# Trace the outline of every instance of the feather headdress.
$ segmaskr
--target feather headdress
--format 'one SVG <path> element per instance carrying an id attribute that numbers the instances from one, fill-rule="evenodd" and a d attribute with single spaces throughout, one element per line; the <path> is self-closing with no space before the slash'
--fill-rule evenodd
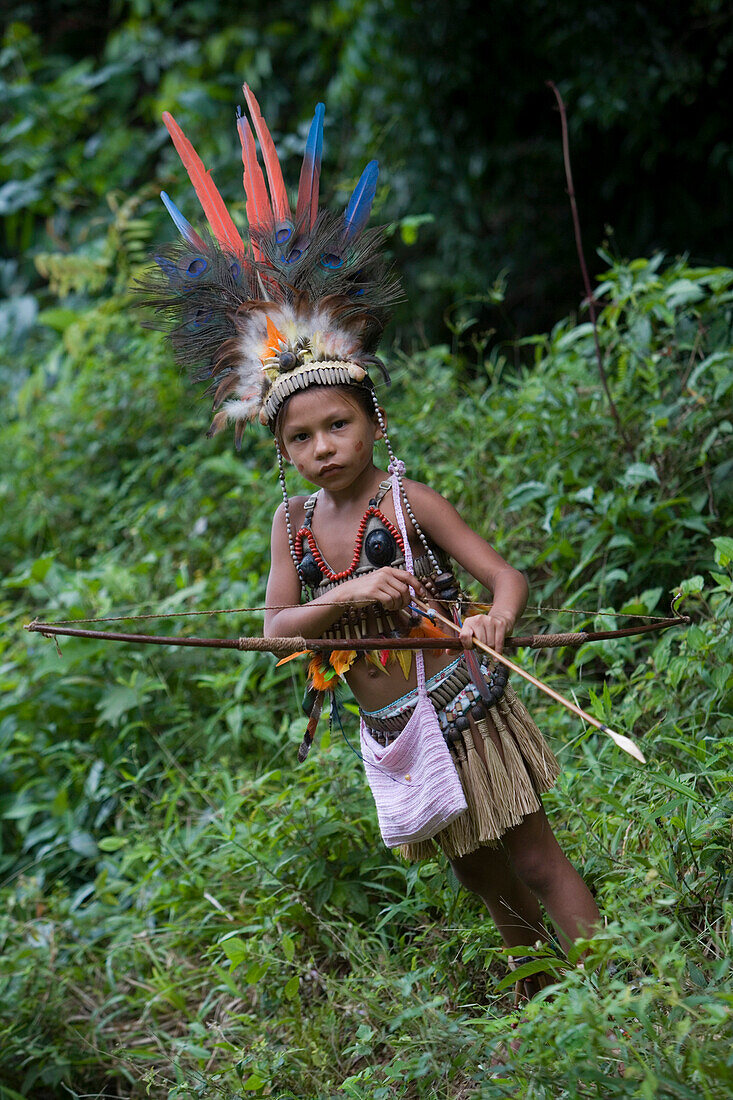
<path id="1" fill-rule="evenodd" d="M 291 208 L 274 142 L 251 89 L 243 87 L 252 127 L 240 110 L 236 122 L 241 145 L 249 240 L 243 238 L 198 153 L 171 115 L 165 111 L 163 119 L 203 208 L 209 230 L 196 231 L 165 192 L 160 195 L 182 239 L 161 248 L 155 258 L 157 266 L 137 287 L 167 327 L 178 362 L 192 370 L 195 380 L 208 380 L 215 413 L 209 435 L 233 422 L 238 447 L 246 424 L 257 417 L 272 428 L 279 408 L 288 395 L 315 384 L 371 384 L 367 370 L 377 364 L 388 380 L 384 367 L 374 354 L 392 304 L 400 297 L 399 283 L 382 256 L 383 231 L 366 228 L 376 191 L 378 162 L 368 163 L 342 215 L 320 210 L 318 205 L 323 136 L 324 105 L 318 104 L 307 138 L 294 215 Z M 265 170 L 258 161 L 256 136 Z"/>

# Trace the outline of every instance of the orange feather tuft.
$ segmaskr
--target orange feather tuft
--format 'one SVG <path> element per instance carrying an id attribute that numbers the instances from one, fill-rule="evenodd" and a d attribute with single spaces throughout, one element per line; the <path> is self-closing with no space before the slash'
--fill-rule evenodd
<path id="1" fill-rule="evenodd" d="M 411 629 L 408 636 L 411 638 L 448 638 L 452 636 L 442 631 L 426 618 L 422 618 L 419 625 Z"/>
<path id="2" fill-rule="evenodd" d="M 278 355 L 282 346 L 285 342 L 285 338 L 272 321 L 269 316 L 266 317 L 267 331 L 267 344 L 262 359 L 272 356 L 273 357 Z"/>

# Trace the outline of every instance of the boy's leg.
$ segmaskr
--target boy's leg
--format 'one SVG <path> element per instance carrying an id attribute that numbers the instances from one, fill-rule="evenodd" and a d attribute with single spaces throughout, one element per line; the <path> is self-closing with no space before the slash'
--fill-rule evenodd
<path id="1" fill-rule="evenodd" d="M 509 862 L 507 854 L 502 848 L 481 847 L 468 855 L 450 862 L 460 884 L 482 898 L 495 922 L 504 942 L 507 947 L 534 945 L 538 940 L 549 941 L 537 898 L 515 873 Z M 545 974 L 536 974 L 518 984 L 516 992 L 517 1003 L 526 997 L 530 997 L 543 988 L 547 981 Z"/>
<path id="2" fill-rule="evenodd" d="M 592 895 L 580 875 L 570 863 L 558 844 L 544 810 L 540 810 L 524 818 L 521 823 L 507 832 L 502 839 L 503 848 L 517 877 L 539 899 L 553 923 L 564 948 L 570 946 L 576 938 L 590 936 L 600 925 L 600 914 Z"/>
<path id="3" fill-rule="evenodd" d="M 451 861 L 452 868 L 462 886 L 481 897 L 492 916 L 506 945 L 511 946 L 533 944 L 539 939 L 546 940 L 547 935 L 537 898 L 513 870 L 506 854 L 501 848 L 482 847 L 467 855 Z"/>

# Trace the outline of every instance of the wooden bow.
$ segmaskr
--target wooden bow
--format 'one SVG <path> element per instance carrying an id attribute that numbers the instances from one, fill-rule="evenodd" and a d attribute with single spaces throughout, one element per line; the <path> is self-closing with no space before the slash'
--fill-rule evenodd
<path id="1" fill-rule="evenodd" d="M 364 638 L 322 639 L 262 637 L 214 638 L 170 636 L 90 630 L 69 626 L 67 622 L 53 623 L 35 620 L 25 625 L 25 629 L 55 640 L 58 635 L 141 644 L 148 644 L 270 652 L 282 656 L 304 652 L 331 652 L 335 650 L 354 650 L 358 652 L 381 650 L 463 650 L 464 646 L 457 637 L 431 638 Z M 626 628 L 602 631 L 587 631 L 509 636 L 504 643 L 505 649 L 574 647 L 590 642 L 632 636 L 676 626 L 689 625 L 690 619 L 677 613 L 677 599 L 672 606 L 673 616 Z M 621 748 L 640 762 L 645 763 L 645 756 L 632 740 L 607 726 L 501 653 L 476 640 L 474 646 L 510 669 L 591 725 L 607 735 Z M 423 615 L 446 626 L 457 634 L 460 629 L 453 622 L 433 609 L 416 601 L 417 607 Z"/>
<path id="2" fill-rule="evenodd" d="M 271 652 L 277 655 L 285 655 L 307 650 L 312 652 L 342 650 L 370 651 L 379 650 L 463 650 L 465 646 L 456 638 L 363 637 L 359 638 L 325 639 L 262 637 L 210 638 L 194 636 L 169 636 L 153 634 L 89 630 L 69 626 L 67 622 L 59 623 L 46 622 L 37 619 L 23 626 L 27 631 L 38 633 L 45 637 L 66 636 L 131 643 Z M 508 649 L 577 647 L 586 643 L 637 635 L 676 626 L 689 625 L 690 617 L 678 615 L 631 627 L 605 631 L 590 631 L 521 635 L 513 635 L 505 639 L 504 646 Z M 453 627 L 449 620 L 441 620 Z"/>

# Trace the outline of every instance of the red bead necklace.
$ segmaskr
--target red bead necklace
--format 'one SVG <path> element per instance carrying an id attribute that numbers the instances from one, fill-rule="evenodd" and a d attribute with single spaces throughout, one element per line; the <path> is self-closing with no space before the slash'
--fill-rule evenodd
<path id="1" fill-rule="evenodd" d="M 347 569 L 337 573 L 333 571 L 325 560 L 319 548 L 309 524 L 302 526 L 298 531 L 295 537 L 295 547 L 298 561 L 302 561 L 305 552 L 302 542 L 307 541 L 309 550 L 316 562 L 323 575 L 324 580 L 331 582 L 337 582 L 349 578 L 356 570 L 360 562 L 362 547 L 369 519 L 373 516 L 379 520 L 395 539 L 400 549 L 404 555 L 404 543 L 400 531 L 382 512 L 376 505 L 369 505 L 360 523 L 356 540 L 354 554 L 351 564 Z"/>

